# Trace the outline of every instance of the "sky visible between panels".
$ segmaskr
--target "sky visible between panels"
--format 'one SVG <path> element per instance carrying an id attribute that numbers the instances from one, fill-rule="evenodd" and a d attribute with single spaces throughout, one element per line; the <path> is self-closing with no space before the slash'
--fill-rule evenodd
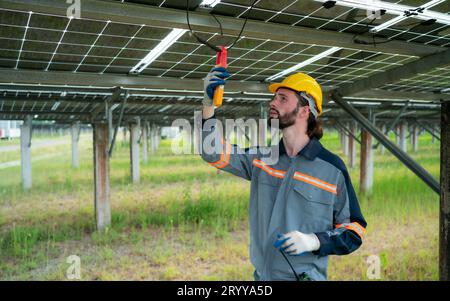
<path id="1" fill-rule="evenodd" d="M 117 74 L 125 75 L 168 35 L 173 29 L 80 19 L 73 19 L 36 13 L 13 11 L 0 8 L 0 67 L 8 68 Z M 369 20 L 365 10 L 337 6 L 327 9 L 322 6 L 323 1 L 297 1 L 291 0 L 277 1 L 259 0 L 250 15 L 250 19 L 350 33 L 361 39 L 367 38 L 366 33 L 369 28 L 385 21 L 392 17 L 386 14 L 380 19 Z M 229 52 L 228 62 L 232 80 L 251 81 L 263 81 L 275 74 L 314 57 L 331 48 L 327 45 L 289 43 L 268 39 L 254 39 L 245 37 L 245 31 L 243 36 Z M 356 43 L 349 48 L 341 48 L 323 58 L 304 66 L 301 70 L 316 78 L 322 85 L 335 86 L 361 79 L 417 59 L 412 56 L 382 53 L 375 51 L 358 50 Z M 203 78 L 215 63 L 215 53 L 186 33 L 144 70 L 140 75 L 182 78 Z M 385 37 L 376 37 L 381 41 L 391 38 L 415 43 L 420 43 L 446 47 L 450 46 L 450 26 L 441 24 L 404 26 L 400 23 L 382 32 Z M 422 75 L 385 87 L 394 90 L 413 90 L 421 83 L 424 90 L 433 91 L 449 85 L 449 68 L 445 67 L 430 72 L 431 78 Z M 253 0 L 230 1 L 224 0 L 214 7 L 211 13 L 243 18 Z M 122 1 L 170 8 L 185 9 L 186 0 Z M 217 26 L 217 34 L 198 33 L 213 44 L 230 44 L 236 36 L 221 36 Z M 446 1 L 432 8 L 435 11 L 448 13 L 450 1 Z M 410 5 L 421 5 L 427 1 L 388 1 Z M 190 0 L 191 8 L 195 9 L 200 1 Z M 404 23 L 417 23 L 417 19 L 408 18 Z"/>

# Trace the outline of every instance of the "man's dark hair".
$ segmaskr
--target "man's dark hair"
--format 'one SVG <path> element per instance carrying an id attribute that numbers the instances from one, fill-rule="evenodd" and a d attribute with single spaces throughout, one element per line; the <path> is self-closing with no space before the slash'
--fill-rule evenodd
<path id="1" fill-rule="evenodd" d="M 307 122 L 307 135 L 311 138 L 315 138 L 318 140 L 322 139 L 323 133 L 322 120 L 319 119 L 319 117 L 316 119 L 310 110 L 309 116 Z M 298 108 L 304 106 L 309 106 L 309 105 L 308 101 L 297 92 L 296 93 L 297 97 L 299 101 L 297 107 Z"/>

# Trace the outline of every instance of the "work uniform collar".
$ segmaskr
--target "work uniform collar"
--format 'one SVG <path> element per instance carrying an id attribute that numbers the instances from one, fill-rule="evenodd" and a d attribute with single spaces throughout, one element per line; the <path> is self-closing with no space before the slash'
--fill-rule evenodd
<path id="1" fill-rule="evenodd" d="M 296 156 L 303 156 L 308 159 L 310 160 L 314 160 L 317 156 L 322 148 L 322 147 L 321 143 L 316 139 L 318 138 L 312 137 L 306 146 L 298 152 Z M 279 143 L 279 152 L 280 156 L 287 153 L 283 142 L 283 138 L 282 138 Z"/>

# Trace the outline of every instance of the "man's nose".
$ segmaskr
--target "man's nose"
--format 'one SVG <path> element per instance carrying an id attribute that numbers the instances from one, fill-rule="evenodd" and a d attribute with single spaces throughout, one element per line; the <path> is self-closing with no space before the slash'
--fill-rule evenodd
<path id="1" fill-rule="evenodd" d="M 274 106 L 275 101 L 276 103 L 277 98 L 275 95 L 269 103 L 269 108 L 275 107 Z"/>
<path id="2" fill-rule="evenodd" d="M 267 108 L 268 111 L 272 110 L 270 109 L 275 109 L 275 106 L 271 103 L 273 102 L 270 102 L 268 107 Z"/>

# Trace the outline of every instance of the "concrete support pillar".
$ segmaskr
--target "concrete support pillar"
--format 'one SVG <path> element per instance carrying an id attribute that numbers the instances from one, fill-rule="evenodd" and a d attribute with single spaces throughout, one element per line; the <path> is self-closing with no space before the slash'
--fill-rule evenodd
<path id="1" fill-rule="evenodd" d="M 152 125 L 151 124 L 149 133 L 150 139 L 150 149 L 153 154 L 155 151 L 155 127 L 156 126 Z"/>
<path id="2" fill-rule="evenodd" d="M 344 132 L 346 131 L 341 131 L 342 142 L 342 146 L 343 152 L 345 156 L 348 156 L 349 152 L 349 138 L 347 133 Z"/>
<path id="3" fill-rule="evenodd" d="M 139 125 L 137 124 L 131 124 L 130 127 L 130 163 L 131 178 L 133 183 L 139 183 L 140 179 L 140 172 L 139 167 L 140 163 L 139 158 L 139 146 L 138 142 L 139 136 Z"/>
<path id="4" fill-rule="evenodd" d="M 151 130 L 152 140 L 152 152 L 156 152 L 158 148 L 159 144 L 160 135 L 159 134 L 159 128 L 157 126 L 153 125 Z"/>
<path id="5" fill-rule="evenodd" d="M 28 114 L 25 118 L 24 122 L 21 127 L 21 167 L 22 187 L 26 190 L 31 188 L 32 186 L 31 159 L 31 140 L 32 120 L 32 116 Z"/>
<path id="6" fill-rule="evenodd" d="M 157 144 L 157 148 L 158 150 L 159 146 L 161 138 L 161 128 L 159 127 L 157 127 L 157 133 L 156 131 L 157 137 L 157 142 L 156 146 Z"/>
<path id="7" fill-rule="evenodd" d="M 150 133 L 151 147 L 151 152 L 154 153 L 155 151 L 155 137 L 154 130 L 155 132 L 154 125 L 152 125 L 150 129 Z"/>
<path id="8" fill-rule="evenodd" d="M 80 129 L 79 124 L 73 124 L 71 127 L 71 132 L 72 152 L 72 167 L 74 168 L 78 168 L 79 166 L 78 144 L 79 139 Z"/>
<path id="9" fill-rule="evenodd" d="M 410 142 L 409 142 L 412 147 L 413 143 L 413 132 L 414 128 L 411 124 L 411 126 L 408 126 L 409 132 L 409 138 Z"/>
<path id="10" fill-rule="evenodd" d="M 450 281 L 450 102 L 443 102 L 441 105 L 441 135 L 440 156 L 441 160 L 440 165 L 440 204 L 439 227 L 439 273 L 441 281 Z"/>
<path id="11" fill-rule="evenodd" d="M 250 128 L 249 126 L 250 133 L 249 134 L 250 142 L 250 146 L 253 147 L 259 146 L 258 145 L 258 123 L 255 120 L 254 124 L 252 121 Z"/>
<path id="12" fill-rule="evenodd" d="M 349 140 L 349 145 L 348 150 L 349 164 L 350 168 L 354 168 L 356 165 L 356 140 L 352 138 L 354 137 L 349 136 L 348 138 Z M 354 122 L 351 122 L 350 125 L 349 131 L 354 135 L 352 136 L 356 136 L 356 126 Z"/>
<path id="13" fill-rule="evenodd" d="M 373 151 L 372 147 L 373 145 L 372 141 L 373 141 L 371 134 L 365 130 L 362 130 L 361 135 L 361 142 L 360 165 L 360 192 L 366 194 L 370 194 L 372 190 L 373 184 L 373 168 L 374 164 Z"/>
<path id="14" fill-rule="evenodd" d="M 156 142 L 157 141 L 156 145 L 157 149 L 159 148 L 161 136 L 160 127 L 157 127 L 156 134 L 156 140 L 157 138 Z"/>
<path id="15" fill-rule="evenodd" d="M 123 137 L 122 142 L 122 146 L 126 144 L 127 136 L 127 127 L 125 126 L 123 127 L 122 128 Z"/>
<path id="16" fill-rule="evenodd" d="M 416 152 L 418 151 L 419 143 L 418 138 L 419 140 L 419 127 L 415 125 L 414 124 L 412 131 L 411 136 L 412 134 L 412 141 L 413 151 Z"/>
<path id="17" fill-rule="evenodd" d="M 143 144 L 143 160 L 144 164 L 147 164 L 148 162 L 148 123 L 146 122 L 144 122 L 142 128 L 142 139 L 141 137 Z"/>
<path id="18" fill-rule="evenodd" d="M 398 124 L 395 128 L 395 130 L 396 142 L 397 146 L 401 147 L 400 142 L 400 127 Z"/>
<path id="19" fill-rule="evenodd" d="M 385 148 L 383 144 L 381 143 L 379 144 L 380 148 L 380 152 L 383 156 L 385 152 Z M 388 134 L 390 133 L 386 133 L 386 124 L 383 124 L 381 128 L 382 133 L 385 133 L 388 138 Z"/>
<path id="20" fill-rule="evenodd" d="M 399 147 L 405 152 L 407 152 L 407 130 L 408 126 L 406 122 L 404 121 L 400 124 L 399 143 Z"/>
<path id="21" fill-rule="evenodd" d="M 107 123 L 95 123 L 93 126 L 94 162 L 94 191 L 95 213 L 97 229 L 103 231 L 111 224 L 110 199 L 109 167 L 109 157 L 108 153 L 109 147 L 109 136 Z"/>
<path id="22" fill-rule="evenodd" d="M 155 127 L 153 124 L 150 128 L 150 136 L 151 148 L 151 152 L 154 153 L 156 149 L 155 140 Z"/>

